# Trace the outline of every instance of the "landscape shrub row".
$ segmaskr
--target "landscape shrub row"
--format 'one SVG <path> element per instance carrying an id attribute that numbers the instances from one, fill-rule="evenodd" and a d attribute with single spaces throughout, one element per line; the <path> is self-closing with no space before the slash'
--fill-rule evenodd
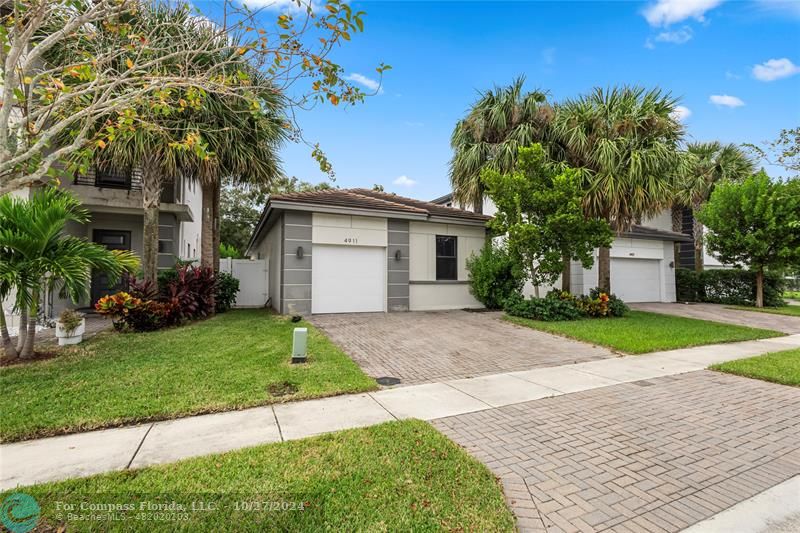
<path id="1" fill-rule="evenodd" d="M 128 290 L 101 298 L 95 305 L 97 311 L 113 320 L 114 326 L 118 331 L 151 331 L 206 317 L 215 312 L 225 312 L 230 308 L 239 289 L 239 281 L 228 273 L 216 272 L 212 268 L 180 264 L 173 269 L 160 273 L 157 284 L 130 276 L 127 280 Z"/>
<path id="2" fill-rule="evenodd" d="M 614 295 L 609 295 L 594 288 L 588 296 L 584 295 L 577 296 L 566 292 L 552 291 L 544 298 L 525 298 L 518 293 L 506 299 L 503 309 L 508 315 L 535 320 L 548 321 L 555 321 L 574 320 L 582 318 L 594 318 L 617 317 L 623 316 L 629 309 L 625 303 Z"/>
<path id="3" fill-rule="evenodd" d="M 704 302 L 731 305 L 743 305 L 750 306 L 754 305 L 756 297 L 756 273 L 750 270 L 736 269 L 717 269 L 698 272 L 690 269 L 676 269 L 677 300 L 685 302 Z M 764 279 L 764 306 L 775 307 L 785 305 L 782 296 L 785 283 L 783 277 L 777 274 L 766 272 Z"/>

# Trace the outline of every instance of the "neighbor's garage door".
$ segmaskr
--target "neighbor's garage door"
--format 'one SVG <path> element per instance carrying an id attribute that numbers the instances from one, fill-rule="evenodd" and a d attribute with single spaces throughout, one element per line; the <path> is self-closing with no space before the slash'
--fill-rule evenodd
<path id="1" fill-rule="evenodd" d="M 657 302 L 661 300 L 660 293 L 659 260 L 641 259 L 613 258 L 611 262 L 611 280 L 612 292 L 624 301 L 629 302 Z"/>
<path id="2" fill-rule="evenodd" d="M 354 247 L 327 245 L 314 245 L 312 251 L 312 313 L 380 312 L 384 311 L 385 297 L 386 249 L 381 247 Z"/>

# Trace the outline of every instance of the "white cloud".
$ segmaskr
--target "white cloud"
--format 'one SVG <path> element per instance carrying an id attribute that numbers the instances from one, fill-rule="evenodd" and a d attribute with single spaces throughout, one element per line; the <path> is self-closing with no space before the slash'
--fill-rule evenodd
<path id="1" fill-rule="evenodd" d="M 755 65 L 752 70 L 753 77 L 761 81 L 773 81 L 778 79 L 785 78 L 800 73 L 800 67 L 794 64 L 787 58 L 771 59 L 761 64 Z"/>
<path id="2" fill-rule="evenodd" d="M 705 13 L 710 10 L 718 6 L 723 0 L 657 0 L 656 2 L 649 5 L 643 10 L 643 15 L 651 26 L 667 26 L 674 23 L 680 22 L 689 18 L 693 18 L 701 22 L 705 20 Z"/>
<path id="3" fill-rule="evenodd" d="M 549 47 L 542 50 L 541 54 L 542 60 L 546 65 L 554 65 L 556 58 L 555 53 L 556 55 L 556 48 L 552 47 Z"/>
<path id="4" fill-rule="evenodd" d="M 685 26 L 679 30 L 662 32 L 655 36 L 655 40 L 659 42 L 666 42 L 676 44 L 683 44 L 692 39 L 693 33 L 691 27 Z"/>
<path id="5" fill-rule="evenodd" d="M 795 0 L 756 0 L 756 6 L 763 12 L 772 15 L 783 17 L 787 15 L 793 17 L 800 18 L 800 3 Z"/>
<path id="6" fill-rule="evenodd" d="M 316 13 L 322 9 L 322 5 L 317 0 L 300 0 L 299 5 L 297 0 L 243 0 L 242 3 L 250 8 L 258 8 L 285 13 L 306 13 L 309 7 Z"/>
<path id="7" fill-rule="evenodd" d="M 373 79 L 363 75 L 359 73 L 353 73 L 344 77 L 345 80 L 352 81 L 363 86 L 373 92 L 377 92 L 378 94 L 382 94 L 383 90 L 379 81 Z"/>
<path id="8" fill-rule="evenodd" d="M 692 113 L 690 109 L 686 106 L 678 105 L 674 109 L 671 115 L 674 119 L 678 121 L 683 122 L 690 117 Z"/>
<path id="9" fill-rule="evenodd" d="M 709 101 L 714 104 L 719 106 L 723 106 L 733 108 L 744 106 L 746 104 L 739 98 L 734 96 L 726 95 L 710 95 Z"/>
<path id="10" fill-rule="evenodd" d="M 416 181 L 410 178 L 405 175 L 402 175 L 395 179 L 392 183 L 396 185 L 407 187 L 411 187 L 415 185 Z"/>
<path id="11" fill-rule="evenodd" d="M 726 71 L 725 75 L 726 79 L 732 80 L 736 80 L 741 79 L 741 76 L 737 74 L 730 71 Z"/>
<path id="12" fill-rule="evenodd" d="M 655 49 L 655 45 L 652 39 L 653 38 L 647 38 L 644 45 L 646 49 Z"/>

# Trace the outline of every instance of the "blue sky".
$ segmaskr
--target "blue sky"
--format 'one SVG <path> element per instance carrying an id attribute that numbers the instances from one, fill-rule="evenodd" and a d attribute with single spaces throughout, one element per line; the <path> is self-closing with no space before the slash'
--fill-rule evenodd
<path id="1" fill-rule="evenodd" d="M 689 112 L 684 119 L 690 139 L 758 143 L 775 137 L 780 129 L 800 126 L 800 1 L 657 0 L 646 2 L 352 2 L 353 7 L 367 12 L 365 31 L 333 56 L 350 73 L 376 79 L 375 66 L 384 61 L 394 68 L 384 76 L 382 93 L 353 108 L 322 106 L 297 116 L 307 139 L 320 143 L 334 165 L 338 187 L 372 186 L 375 182 L 398 194 L 427 199 L 449 192 L 447 165 L 451 155 L 448 139 L 456 121 L 463 115 L 481 90 L 508 83 L 517 75 L 525 75 L 529 89 L 545 89 L 556 102 L 588 91 L 597 86 L 624 84 L 661 87 L 679 97 Z M 281 153 L 285 173 L 313 183 L 325 180 L 305 145 L 288 145 Z"/>

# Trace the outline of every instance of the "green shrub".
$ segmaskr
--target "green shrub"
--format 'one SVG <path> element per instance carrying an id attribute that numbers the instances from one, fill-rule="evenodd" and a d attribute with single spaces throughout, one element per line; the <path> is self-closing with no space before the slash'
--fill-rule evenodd
<path id="1" fill-rule="evenodd" d="M 498 309 L 503 307 L 504 301 L 510 297 L 520 294 L 524 281 L 521 270 L 518 265 L 517 261 L 512 258 L 504 246 L 496 246 L 489 242 L 484 247 L 479 255 L 470 257 L 467 261 L 467 268 L 469 272 L 470 291 L 476 299 L 489 309 Z"/>
<path id="2" fill-rule="evenodd" d="M 527 299 L 517 294 L 505 300 L 504 311 L 510 315 L 534 320 L 549 321 L 557 321 L 574 320 L 583 318 L 621 317 L 630 310 L 625 303 L 614 295 L 608 295 L 594 288 L 589 295 L 576 296 L 569 293 L 555 290 L 548 293 L 545 298 L 531 298 Z"/>
<path id="3" fill-rule="evenodd" d="M 216 313 L 224 312 L 230 309 L 234 302 L 239 289 L 239 280 L 230 274 L 225 272 L 217 272 L 217 280 L 215 300 L 216 304 Z"/>
<path id="4" fill-rule="evenodd" d="M 678 301 L 716 303 L 730 305 L 754 305 L 756 294 L 756 273 L 750 270 L 736 269 L 716 269 L 699 272 L 687 269 L 676 269 L 676 276 L 677 297 Z M 775 307 L 785 305 L 782 296 L 785 281 L 779 274 L 767 272 L 764 279 L 764 306 Z"/>
<path id="5" fill-rule="evenodd" d="M 240 259 L 243 257 L 239 250 L 235 246 L 224 243 L 220 243 L 219 248 L 219 253 L 221 258 L 225 258 Z"/>
<path id="6" fill-rule="evenodd" d="M 526 299 L 519 294 L 514 294 L 505 300 L 504 311 L 510 315 L 534 320 L 549 321 L 555 321 L 574 320 L 582 317 L 583 313 L 577 307 L 575 300 L 571 299 L 563 299 L 553 293 L 544 298 L 530 298 Z"/>
<path id="7" fill-rule="evenodd" d="M 588 296 L 584 296 L 576 297 L 577 306 L 586 316 L 591 318 L 614 317 L 624 316 L 629 310 L 628 306 L 620 299 L 613 294 L 609 295 L 597 288 L 593 288 Z"/>

